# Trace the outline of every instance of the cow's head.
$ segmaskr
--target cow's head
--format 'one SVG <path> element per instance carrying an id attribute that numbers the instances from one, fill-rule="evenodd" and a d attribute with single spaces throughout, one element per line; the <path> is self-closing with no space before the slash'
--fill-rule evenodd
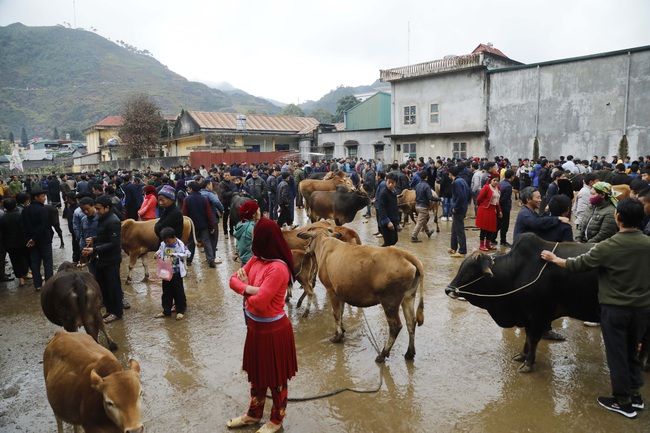
<path id="1" fill-rule="evenodd" d="M 114 423 L 125 433 L 141 433 L 145 430 L 141 419 L 141 398 L 142 392 L 140 382 L 140 367 L 137 361 L 131 358 L 128 370 L 114 372 L 103 377 L 93 369 L 90 373 L 91 387 L 102 394 L 104 410 L 109 419 Z"/>
<path id="2" fill-rule="evenodd" d="M 464 260 L 452 282 L 445 288 L 445 293 L 453 299 L 463 296 L 459 291 L 465 291 L 479 293 L 480 288 L 477 282 L 483 278 L 491 278 L 495 276 L 492 272 L 492 267 L 494 263 L 494 258 L 490 255 L 476 251 Z"/>

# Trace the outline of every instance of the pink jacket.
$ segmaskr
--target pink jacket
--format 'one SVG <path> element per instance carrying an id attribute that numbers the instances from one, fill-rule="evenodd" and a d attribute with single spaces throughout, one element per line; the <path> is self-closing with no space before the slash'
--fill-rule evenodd
<path id="1" fill-rule="evenodd" d="M 140 209 L 138 210 L 138 214 L 143 221 L 155 219 L 156 215 L 155 211 L 157 204 L 157 196 L 154 194 L 150 194 L 145 197 Z"/>

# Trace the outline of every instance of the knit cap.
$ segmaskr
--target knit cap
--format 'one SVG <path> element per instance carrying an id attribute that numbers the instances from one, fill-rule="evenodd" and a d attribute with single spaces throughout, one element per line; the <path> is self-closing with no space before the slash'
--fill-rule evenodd
<path id="1" fill-rule="evenodd" d="M 164 185 L 158 193 L 159 196 L 163 196 L 171 200 L 174 200 L 176 195 L 174 188 L 168 185 Z"/>

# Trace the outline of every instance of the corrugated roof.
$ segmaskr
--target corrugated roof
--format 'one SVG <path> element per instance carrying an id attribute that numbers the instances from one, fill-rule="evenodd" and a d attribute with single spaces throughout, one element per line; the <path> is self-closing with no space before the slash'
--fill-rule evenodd
<path id="1" fill-rule="evenodd" d="M 481 43 L 473 50 L 471 54 L 481 53 L 482 52 L 486 52 L 500 56 L 506 58 L 508 58 L 504 53 L 490 45 L 483 44 Z"/>
<path id="2" fill-rule="evenodd" d="M 289 132 L 304 134 L 313 131 L 320 123 L 317 119 L 306 117 L 278 116 L 258 115 L 246 115 L 246 131 L 266 131 Z M 238 114 L 213 112 L 188 111 L 187 113 L 194 119 L 201 129 L 237 129 L 237 118 Z"/>
<path id="3" fill-rule="evenodd" d="M 109 127 L 117 127 L 121 126 L 124 122 L 122 117 L 120 116 L 109 116 L 104 119 L 95 125 L 96 126 Z"/>

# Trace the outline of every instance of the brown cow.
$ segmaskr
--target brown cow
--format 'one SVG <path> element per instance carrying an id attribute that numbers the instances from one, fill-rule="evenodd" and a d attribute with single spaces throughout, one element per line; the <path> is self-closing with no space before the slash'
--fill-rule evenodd
<path id="1" fill-rule="evenodd" d="M 332 226 L 330 222 L 326 221 L 319 221 L 306 226 L 300 229 L 292 230 L 283 230 L 282 233 L 284 238 L 289 245 L 290 249 L 300 249 L 304 250 L 307 245 L 308 245 L 309 241 L 298 237 L 298 233 L 302 231 L 309 230 L 313 227 L 324 228 L 331 228 L 334 232 L 341 233 L 341 241 L 355 245 L 361 245 L 362 243 L 358 234 L 355 230 L 346 227 L 338 226 Z"/>
<path id="2" fill-rule="evenodd" d="M 321 218 L 326 219 L 334 219 L 336 225 L 339 226 L 353 221 L 358 211 L 370 205 L 370 200 L 365 192 L 355 191 L 348 191 L 344 186 L 338 185 L 335 191 L 317 191 L 313 192 L 307 201 L 308 207 L 310 211 L 310 219 L 312 223 L 317 221 Z"/>
<path id="3" fill-rule="evenodd" d="M 122 249 L 129 258 L 129 268 L 126 283 L 131 283 L 131 273 L 138 259 L 141 259 L 144 269 L 144 277 L 142 281 L 145 282 L 149 279 L 149 273 L 147 261 L 147 253 L 157 251 L 160 245 L 160 241 L 154 230 L 154 226 L 158 219 L 146 221 L 136 221 L 132 219 L 127 219 L 121 223 Z M 190 235 L 195 236 L 195 232 L 193 226 L 192 220 L 188 217 L 184 216 L 183 232 L 180 240 L 187 245 Z M 197 243 L 196 238 L 194 237 L 194 242 Z"/>
<path id="4" fill-rule="evenodd" d="M 620 201 L 630 197 L 630 189 L 629 185 L 625 184 L 620 184 L 618 185 L 613 185 L 611 186 L 613 193 L 618 194 L 617 196 L 616 194 L 616 199 Z"/>
<path id="5" fill-rule="evenodd" d="M 80 270 L 72 262 L 64 262 L 60 266 L 56 274 L 45 283 L 41 291 L 41 306 L 46 317 L 53 323 L 62 327 L 69 332 L 76 332 L 82 325 L 86 331 L 97 343 L 99 331 L 103 333 L 108 342 L 108 347 L 112 350 L 117 350 L 118 346 L 110 337 L 105 329 L 101 311 L 103 301 L 100 288 L 95 278 L 91 273 Z"/>
<path id="6" fill-rule="evenodd" d="M 398 208 L 404 215 L 404 224 L 408 223 L 409 216 L 415 224 L 415 216 L 414 218 L 416 203 L 416 194 L 415 190 L 403 190 L 398 197 Z M 436 232 L 440 232 L 438 221 L 438 216 L 439 202 L 430 202 L 429 206 L 429 210 L 434 212 L 434 222 L 436 225 Z M 432 190 L 433 197 L 438 197 L 438 195 Z"/>
<path id="7" fill-rule="evenodd" d="M 424 273 L 422 264 L 414 255 L 395 247 L 385 248 L 367 245 L 355 246 L 347 244 L 333 237 L 335 233 L 330 229 L 315 228 L 309 231 L 302 231 L 297 235 L 304 239 L 311 239 L 309 249 L 313 250 L 318 266 L 318 276 L 325 287 L 332 306 L 337 329 L 331 341 L 337 343 L 342 341 L 345 332 L 342 321 L 344 303 L 361 308 L 382 304 L 389 327 L 389 336 L 382 350 L 375 362 L 382 363 L 388 355 L 402 327 L 399 315 L 399 308 L 401 304 L 409 335 L 409 343 L 405 358 L 413 359 L 415 355 L 414 338 L 416 321 L 421 326 L 424 319 L 423 309 Z M 355 271 L 363 278 L 352 278 L 340 270 L 349 268 L 350 264 L 354 264 Z M 420 298 L 416 314 L 414 307 L 416 294 L 419 288 Z"/>
<path id="8" fill-rule="evenodd" d="M 306 179 L 300 182 L 299 187 L 299 193 L 303 196 L 306 206 L 309 198 L 314 191 L 335 191 L 337 185 L 344 185 L 349 190 L 355 190 L 352 180 L 346 176 L 345 172 L 339 170 L 334 173 L 328 173 L 331 178 L 322 180 L 312 179 Z"/>
<path id="9" fill-rule="evenodd" d="M 129 370 L 123 370 L 116 357 L 85 334 L 60 331 L 52 339 L 45 349 L 43 357 L 43 367 L 47 396 L 57 421 L 58 432 L 63 432 L 63 422 L 78 426 L 82 426 L 85 432 L 110 433 L 141 433 L 145 430 L 141 420 L 141 401 L 140 366 L 134 359 L 130 360 Z"/>
<path id="10" fill-rule="evenodd" d="M 291 251 L 293 256 L 294 272 L 296 279 L 301 285 L 304 291 L 297 303 L 297 307 L 300 308 L 305 296 L 308 296 L 307 305 L 302 317 L 308 317 L 313 300 L 314 294 L 313 290 L 316 282 L 317 268 L 313 252 L 300 249 L 292 249 Z M 286 303 L 292 296 L 291 284 L 287 289 L 285 300 Z"/>

